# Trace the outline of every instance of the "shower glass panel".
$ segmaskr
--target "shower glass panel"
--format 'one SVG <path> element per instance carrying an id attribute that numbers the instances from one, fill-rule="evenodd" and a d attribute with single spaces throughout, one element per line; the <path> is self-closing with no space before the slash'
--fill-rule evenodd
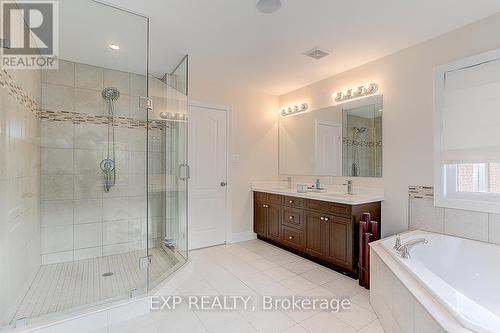
<path id="1" fill-rule="evenodd" d="M 146 109 L 140 107 L 140 96 L 148 97 L 148 18 L 89 0 L 59 1 L 59 67 L 54 70 L 41 70 L 36 79 L 41 92 L 36 116 L 41 139 L 32 141 L 40 155 L 39 177 L 40 193 L 32 196 L 38 203 L 40 208 L 36 210 L 37 233 L 36 252 L 29 258 L 30 268 L 21 270 L 14 264 L 1 271 L 10 272 L 19 281 L 5 305 L 2 289 L 0 300 L 1 318 L 0 327 L 24 322 L 33 323 L 40 319 L 136 296 L 148 292 L 148 273 L 154 269 L 168 271 L 170 260 L 164 251 L 153 258 L 162 266 L 149 265 L 150 251 L 148 245 L 148 224 L 163 216 L 164 203 L 152 195 L 148 197 L 148 155 L 156 156 L 155 140 L 148 145 L 148 132 L 155 133 L 158 128 L 148 122 Z M 117 45 L 119 50 L 110 48 L 111 43 Z M 148 202 L 151 211 L 148 217 Z"/>
<path id="2" fill-rule="evenodd" d="M 58 69 L 0 72 L 0 129 L 9 123 L 9 131 L 0 131 L 0 142 L 7 149 L 0 149 L 0 157 L 7 165 L 0 175 L 0 326 L 29 324 L 61 319 L 76 310 L 83 313 L 91 308 L 137 296 L 148 292 L 187 260 L 187 184 L 189 169 L 187 162 L 187 57 L 174 69 L 154 76 L 149 74 L 149 18 L 91 0 L 59 1 L 59 44 Z"/>
<path id="3" fill-rule="evenodd" d="M 148 195 L 149 217 L 149 227 L 148 231 L 149 249 L 152 263 L 149 277 L 150 289 L 154 287 L 183 264 L 187 259 L 187 183 L 189 176 L 189 168 L 187 164 L 187 72 L 188 60 L 187 55 L 172 72 L 156 76 L 149 75 L 149 95 L 152 101 L 153 107 L 148 113 L 149 135 L 149 165 L 148 169 L 149 187 Z"/>

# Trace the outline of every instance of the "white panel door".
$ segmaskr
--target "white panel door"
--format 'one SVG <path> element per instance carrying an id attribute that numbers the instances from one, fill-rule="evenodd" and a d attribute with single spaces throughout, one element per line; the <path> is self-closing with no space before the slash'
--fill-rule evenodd
<path id="1" fill-rule="evenodd" d="M 341 176 L 341 128 L 339 124 L 320 121 L 316 122 L 316 143 L 316 174 L 321 175 Z"/>
<path id="2" fill-rule="evenodd" d="M 191 177 L 189 185 L 188 198 L 189 202 L 188 227 L 189 235 L 188 240 L 189 248 L 193 249 L 222 244 L 226 241 L 226 209 L 227 155 L 226 149 L 227 135 L 227 111 L 195 106 L 189 106 L 188 135 L 188 159 L 191 171 Z"/>

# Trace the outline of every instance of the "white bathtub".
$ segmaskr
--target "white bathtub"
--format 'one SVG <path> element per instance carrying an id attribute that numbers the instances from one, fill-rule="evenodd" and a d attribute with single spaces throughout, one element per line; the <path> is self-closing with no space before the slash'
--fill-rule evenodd
<path id="1" fill-rule="evenodd" d="M 500 332 L 500 246 L 451 236 L 419 231 L 402 234 L 401 239 L 402 243 L 409 240 L 422 237 L 428 239 L 428 244 L 418 244 L 410 250 L 411 257 L 403 260 L 393 249 L 395 237 L 382 240 L 377 245 L 381 247 L 398 263 L 453 317 L 465 328 L 474 332 L 481 332 L 496 333 Z M 380 254 L 380 247 L 376 253 Z"/>

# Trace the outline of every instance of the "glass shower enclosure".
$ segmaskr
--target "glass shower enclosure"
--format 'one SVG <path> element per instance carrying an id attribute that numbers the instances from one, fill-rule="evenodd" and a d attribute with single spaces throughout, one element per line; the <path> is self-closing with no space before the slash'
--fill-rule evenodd
<path id="1" fill-rule="evenodd" d="M 13 288 L 12 297 L 0 299 L 1 318 L 0 327 L 33 321 L 146 294 L 187 261 L 187 186 L 189 175 L 187 160 L 187 112 L 188 60 L 187 55 L 175 69 L 166 69 L 162 72 L 150 73 L 149 36 L 149 19 L 141 15 L 90 0 L 59 1 L 59 48 L 58 69 L 33 72 L 33 81 L 40 96 L 38 100 L 36 149 L 40 157 L 35 176 L 41 190 L 32 197 L 36 205 L 34 220 L 38 224 L 34 230 L 28 267 L 8 267 L 9 273 L 20 277 L 20 282 Z M 22 82 L 16 84 L 22 89 Z"/>

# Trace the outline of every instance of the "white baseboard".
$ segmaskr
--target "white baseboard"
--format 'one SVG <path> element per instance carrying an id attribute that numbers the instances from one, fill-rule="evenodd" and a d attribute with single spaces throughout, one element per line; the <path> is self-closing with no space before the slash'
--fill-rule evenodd
<path id="1" fill-rule="evenodd" d="M 245 232 L 233 233 L 231 234 L 231 238 L 228 243 L 234 243 L 246 241 L 256 239 L 257 237 L 257 235 L 252 231 L 247 231 Z"/>

